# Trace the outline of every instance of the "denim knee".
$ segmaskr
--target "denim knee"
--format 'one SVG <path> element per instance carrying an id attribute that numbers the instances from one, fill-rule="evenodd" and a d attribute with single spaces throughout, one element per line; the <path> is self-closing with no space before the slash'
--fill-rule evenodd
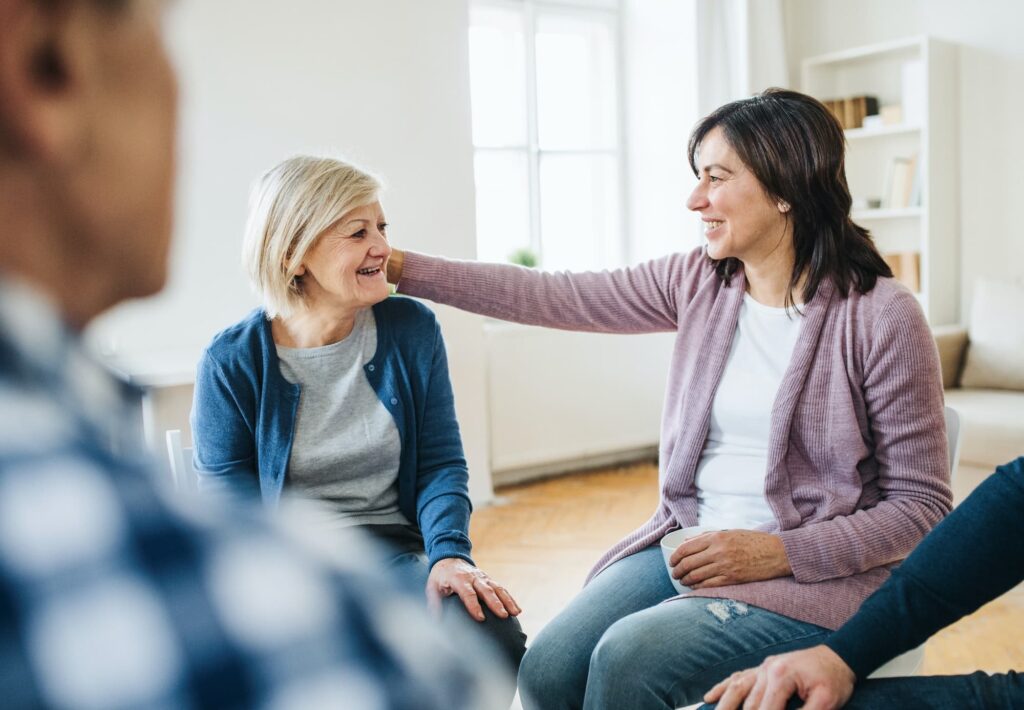
<path id="1" fill-rule="evenodd" d="M 518 687 L 523 707 L 527 710 L 573 707 L 581 702 L 586 682 L 585 665 L 584 663 L 582 677 L 571 656 L 561 644 L 554 642 L 546 642 L 542 634 L 536 638 L 525 654 L 520 665 L 518 677 Z"/>
<path id="2" fill-rule="evenodd" d="M 518 676 L 518 688 L 524 704 L 528 706 L 527 699 L 549 697 L 550 686 L 555 678 L 552 670 L 550 661 L 555 659 L 546 658 L 544 644 L 536 641 L 527 650 L 521 661 Z"/>
<path id="3" fill-rule="evenodd" d="M 644 676 L 645 672 L 650 672 L 649 661 L 643 656 L 644 644 L 642 638 L 638 639 L 631 619 L 627 617 L 612 625 L 602 636 L 591 654 L 589 668 L 589 677 L 598 679 L 611 675 L 621 679 L 629 678 L 634 679 Z"/>

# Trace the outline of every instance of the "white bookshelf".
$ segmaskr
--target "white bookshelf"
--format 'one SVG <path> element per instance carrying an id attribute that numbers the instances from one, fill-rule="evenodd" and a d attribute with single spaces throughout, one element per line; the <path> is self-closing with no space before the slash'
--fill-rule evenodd
<path id="1" fill-rule="evenodd" d="M 956 46 L 927 36 L 914 38 L 859 47 L 805 59 L 802 65 L 802 90 L 822 100 L 868 95 L 877 97 L 880 106 L 903 104 L 904 123 L 847 130 L 847 176 L 854 201 L 882 198 L 881 208 L 854 210 L 852 217 L 858 224 L 870 230 L 882 254 L 913 252 L 918 255 L 920 266 L 918 297 L 932 325 L 958 322 L 959 266 L 956 71 Z M 916 158 L 919 164 L 919 204 L 893 206 L 885 203 L 889 167 L 894 158 Z M 905 91 L 903 85 L 904 63 L 920 60 L 923 77 L 918 92 L 918 110 L 904 104 Z"/>

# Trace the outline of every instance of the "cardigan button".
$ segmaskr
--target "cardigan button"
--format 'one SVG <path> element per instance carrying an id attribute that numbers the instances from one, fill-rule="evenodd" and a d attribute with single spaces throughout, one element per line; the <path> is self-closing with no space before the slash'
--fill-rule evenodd
<path id="1" fill-rule="evenodd" d="M 397 398 L 392 397 L 390 401 L 392 405 L 397 405 L 399 401 Z"/>
<path id="2" fill-rule="evenodd" d="M 371 364 L 369 364 L 367 368 L 370 372 L 373 372 L 375 369 L 375 365 Z"/>

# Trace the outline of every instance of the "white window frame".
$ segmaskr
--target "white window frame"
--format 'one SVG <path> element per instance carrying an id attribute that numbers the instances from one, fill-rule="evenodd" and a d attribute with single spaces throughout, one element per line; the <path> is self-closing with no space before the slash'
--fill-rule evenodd
<path id="1" fill-rule="evenodd" d="M 611 268 L 627 264 L 631 251 L 627 228 L 629 221 L 625 95 L 625 62 L 622 0 L 471 0 L 471 6 L 523 10 L 527 130 L 527 145 L 480 145 L 473 141 L 474 157 L 481 152 L 504 152 L 525 153 L 527 160 L 530 247 L 543 267 L 544 254 L 541 221 L 540 166 L 543 155 L 578 155 L 615 156 L 618 174 L 619 212 L 619 240 L 615 246 L 617 254 L 606 254 L 604 267 Z M 536 51 L 537 20 L 538 10 L 550 9 L 593 17 L 599 15 L 612 20 L 614 44 L 615 92 L 616 147 L 604 149 L 582 149 L 542 150 L 539 143 Z"/>

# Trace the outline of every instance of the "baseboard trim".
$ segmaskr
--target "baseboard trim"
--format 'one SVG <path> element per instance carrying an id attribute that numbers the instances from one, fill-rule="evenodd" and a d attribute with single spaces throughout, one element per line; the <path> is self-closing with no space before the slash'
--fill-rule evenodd
<path id="1" fill-rule="evenodd" d="M 658 445 L 651 446 L 622 450 L 527 466 L 492 471 L 493 486 L 498 487 L 512 485 L 583 471 L 658 459 Z"/>

